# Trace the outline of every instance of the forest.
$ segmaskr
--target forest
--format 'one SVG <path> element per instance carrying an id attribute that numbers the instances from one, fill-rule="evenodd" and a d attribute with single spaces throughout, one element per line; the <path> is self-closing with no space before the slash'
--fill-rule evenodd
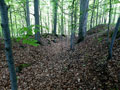
<path id="1" fill-rule="evenodd" d="M 120 90 L 120 0 L 0 0 L 0 90 Z"/>

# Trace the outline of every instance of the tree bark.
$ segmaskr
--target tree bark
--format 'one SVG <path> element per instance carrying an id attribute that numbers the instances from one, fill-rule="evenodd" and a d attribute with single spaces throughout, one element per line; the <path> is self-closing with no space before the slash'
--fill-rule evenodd
<path id="1" fill-rule="evenodd" d="M 77 8 L 78 3 L 77 5 L 78 2 L 76 0 L 74 10 L 74 38 L 75 36 L 75 32 L 77 28 L 77 13 L 78 9 L 77 11 L 78 6 Z"/>
<path id="2" fill-rule="evenodd" d="M 90 30 L 93 26 L 91 25 L 93 25 L 93 21 L 94 11 L 95 4 L 95 0 L 94 0 L 93 5 L 91 18 L 90 25 Z"/>
<path id="3" fill-rule="evenodd" d="M 40 42 L 40 29 L 39 24 L 40 26 L 39 21 L 39 0 L 34 0 L 34 9 L 35 21 L 35 41 L 36 39 L 39 44 Z"/>
<path id="4" fill-rule="evenodd" d="M 109 50 L 108 60 L 112 58 L 112 51 L 115 39 L 117 35 L 118 29 L 119 31 L 120 23 L 120 17 L 119 17 L 116 25 L 115 30 L 112 37 L 110 45 Z"/>
<path id="5" fill-rule="evenodd" d="M 109 5 L 110 3 L 109 7 L 110 11 L 109 9 L 109 20 L 108 24 L 107 37 L 107 41 L 109 44 L 109 33 L 111 21 L 111 17 L 112 5 L 112 1 L 110 0 L 110 1 Z"/>
<path id="6" fill-rule="evenodd" d="M 98 3 L 97 7 L 97 11 L 96 20 L 96 27 L 98 24 L 98 20 L 99 8 L 99 0 L 98 0 L 97 5 Z"/>
<path id="7" fill-rule="evenodd" d="M 30 18 L 29 5 L 29 0 L 26 0 L 26 15 L 27 13 L 26 18 L 27 27 L 31 26 L 30 25 Z"/>
<path id="8" fill-rule="evenodd" d="M 79 38 L 78 43 L 84 40 L 84 39 L 86 35 L 87 26 L 87 22 L 88 12 L 89 0 L 79 0 L 81 1 L 80 4 L 80 13 L 79 26 Z"/>
<path id="9" fill-rule="evenodd" d="M 61 35 L 65 34 L 64 33 L 64 26 L 63 23 L 64 25 L 63 20 L 64 22 L 63 13 L 63 0 L 62 1 L 62 5 L 61 18 Z"/>
<path id="10" fill-rule="evenodd" d="M 71 20 L 71 35 L 70 46 L 70 50 L 74 51 L 74 32 L 75 34 L 74 29 L 74 18 L 73 20 L 74 16 L 73 18 L 74 12 L 74 6 L 75 0 L 73 0 L 72 5 Z"/>
<path id="11" fill-rule="evenodd" d="M 58 4 L 58 0 L 54 0 L 54 9 L 53 7 L 54 16 L 53 29 L 53 34 L 56 35 L 57 25 L 57 16 Z"/>
<path id="12" fill-rule="evenodd" d="M 11 42 L 10 35 L 10 31 L 8 23 L 8 8 L 5 3 L 4 0 L 0 0 L 0 4 L 1 18 L 1 24 L 3 32 L 5 42 L 5 46 L 6 56 L 7 61 L 10 74 L 11 86 L 12 90 L 17 90 L 17 81 L 16 74 L 15 70 L 13 57 L 12 53 Z"/>
<path id="13" fill-rule="evenodd" d="M 70 50 L 74 50 L 74 29 L 73 16 L 73 12 L 71 15 L 71 37 L 70 44 L 71 42 L 70 46 Z"/>

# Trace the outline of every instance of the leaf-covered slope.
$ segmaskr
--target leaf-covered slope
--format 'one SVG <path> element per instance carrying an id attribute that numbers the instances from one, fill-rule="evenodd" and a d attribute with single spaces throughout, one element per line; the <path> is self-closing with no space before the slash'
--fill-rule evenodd
<path id="1" fill-rule="evenodd" d="M 99 34 L 93 34 L 95 35 L 90 35 L 86 37 L 85 41 L 75 45 L 75 51 L 73 52 L 69 50 L 69 46 L 70 42 L 69 43 L 69 38 L 65 38 L 61 39 L 62 38 L 57 38 L 57 42 L 55 43 L 51 40 L 55 37 L 51 37 L 53 36 L 43 38 L 43 41 L 49 39 L 50 39 L 50 44 L 45 43 L 44 45 L 36 47 L 31 46 L 27 45 L 23 45 L 19 43 L 14 43 L 13 46 L 13 52 L 15 64 L 16 67 L 22 64 L 33 64 L 28 67 L 22 69 L 21 73 L 17 73 L 18 83 L 18 88 L 24 90 L 103 90 L 104 86 L 106 86 L 106 90 L 114 89 L 119 87 L 118 79 L 117 75 L 120 68 L 119 62 L 120 58 L 120 41 L 116 40 L 114 47 L 113 53 L 113 57 L 112 61 L 109 62 L 108 71 L 104 71 L 102 66 L 107 57 L 107 50 L 106 37 L 104 37 Z M 6 88 L 7 90 L 10 88 L 9 77 L 8 69 L 5 58 L 4 50 L 0 49 L 0 54 L 1 54 L 0 59 L 1 60 L 0 65 L 0 88 L 2 89 Z M 0 46 L 1 49 L 5 46 L 3 44 L 2 47 Z"/>

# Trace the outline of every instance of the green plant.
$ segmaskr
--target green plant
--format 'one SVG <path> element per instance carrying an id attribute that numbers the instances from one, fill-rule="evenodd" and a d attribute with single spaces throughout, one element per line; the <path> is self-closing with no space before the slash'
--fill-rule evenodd
<path id="1" fill-rule="evenodd" d="M 98 40 L 100 42 L 104 39 L 101 37 L 99 37 Z"/>
<path id="2" fill-rule="evenodd" d="M 23 68 L 29 67 L 31 64 L 20 64 L 20 65 L 16 67 L 16 72 L 20 73 L 21 72 Z"/>
<path id="3" fill-rule="evenodd" d="M 21 28 L 19 31 L 19 32 L 21 36 L 19 37 L 17 37 L 17 39 L 18 43 L 21 39 L 22 41 L 23 42 L 21 43 L 30 45 L 34 46 L 38 46 L 40 44 L 37 44 L 37 40 L 36 40 L 31 37 L 31 35 L 32 37 L 35 32 L 36 31 L 31 29 L 35 26 L 34 25 L 30 25 L 32 26 Z"/>

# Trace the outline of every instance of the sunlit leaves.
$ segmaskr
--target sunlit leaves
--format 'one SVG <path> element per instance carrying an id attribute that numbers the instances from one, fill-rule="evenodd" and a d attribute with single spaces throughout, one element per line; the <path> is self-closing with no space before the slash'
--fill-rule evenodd
<path id="1" fill-rule="evenodd" d="M 34 46 L 38 46 L 37 42 L 38 41 L 32 38 L 29 37 L 32 36 L 34 32 L 33 33 L 32 27 L 33 29 L 34 25 L 32 25 L 28 27 L 24 27 L 19 30 L 19 32 L 21 35 L 21 37 L 18 37 L 17 40 L 18 41 L 22 40 L 23 44 L 28 44 Z"/>

